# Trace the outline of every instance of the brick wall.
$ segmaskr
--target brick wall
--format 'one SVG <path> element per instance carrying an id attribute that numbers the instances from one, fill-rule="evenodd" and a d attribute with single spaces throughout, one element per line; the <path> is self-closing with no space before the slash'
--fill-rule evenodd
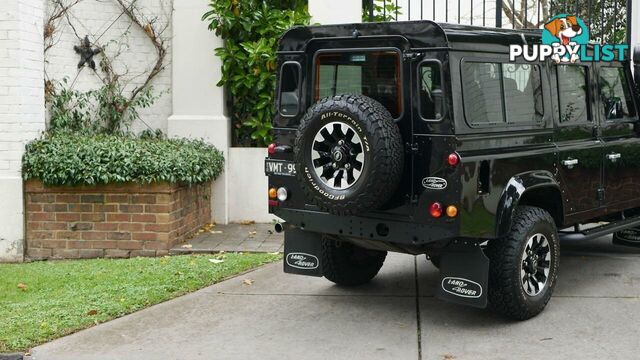
<path id="1" fill-rule="evenodd" d="M 141 185 L 137 184 L 121 184 L 73 187 L 47 187 L 38 181 L 27 181 L 25 186 L 26 232 L 26 256 L 31 259 L 154 256 L 166 255 L 171 247 L 192 235 L 200 228 L 211 221 L 211 183 L 190 187 L 166 184 Z"/>

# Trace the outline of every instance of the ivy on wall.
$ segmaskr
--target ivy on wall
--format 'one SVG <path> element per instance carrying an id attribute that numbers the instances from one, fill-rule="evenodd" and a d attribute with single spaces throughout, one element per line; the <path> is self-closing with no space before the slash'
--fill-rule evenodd
<path id="1" fill-rule="evenodd" d="M 216 55 L 222 59 L 222 77 L 218 85 L 227 88 L 228 108 L 234 130 L 233 143 L 238 146 L 265 146 L 271 142 L 271 122 L 274 115 L 274 96 L 276 80 L 275 72 L 277 63 L 275 54 L 278 40 L 285 31 L 293 26 L 309 24 L 310 18 L 306 0 L 210 0 L 209 9 L 201 18 L 209 23 L 209 29 L 222 38 L 225 42 L 223 47 L 215 49 Z"/>

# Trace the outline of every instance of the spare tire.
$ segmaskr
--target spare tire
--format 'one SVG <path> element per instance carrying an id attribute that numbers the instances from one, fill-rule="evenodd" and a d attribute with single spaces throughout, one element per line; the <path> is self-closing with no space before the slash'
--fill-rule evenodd
<path id="1" fill-rule="evenodd" d="M 333 214 L 344 215 L 356 214 L 382 207 L 394 193 L 400 181 L 404 160 L 401 134 L 389 111 L 377 101 L 362 95 L 338 95 L 323 99 L 309 108 L 302 120 L 297 132 L 294 151 L 298 178 L 308 200 L 322 209 Z"/>

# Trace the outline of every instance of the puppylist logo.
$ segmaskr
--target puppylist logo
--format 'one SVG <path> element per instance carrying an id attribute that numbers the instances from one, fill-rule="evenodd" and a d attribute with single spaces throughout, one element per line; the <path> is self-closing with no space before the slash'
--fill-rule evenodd
<path id="1" fill-rule="evenodd" d="M 603 61 L 608 62 L 617 60 L 625 61 L 625 53 L 630 47 L 625 44 L 592 44 L 593 51 L 589 51 L 589 30 L 583 20 L 576 16 L 565 14 L 561 14 L 553 17 L 546 23 L 542 32 L 542 44 L 524 45 L 510 45 L 510 61 L 515 61 L 519 56 L 530 62 L 539 61 L 544 61 L 549 57 L 557 63 L 596 62 Z"/>

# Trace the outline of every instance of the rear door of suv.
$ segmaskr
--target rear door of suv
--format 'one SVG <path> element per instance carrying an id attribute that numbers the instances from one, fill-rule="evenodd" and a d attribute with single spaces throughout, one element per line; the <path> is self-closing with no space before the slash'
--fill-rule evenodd
<path id="1" fill-rule="evenodd" d="M 603 182 L 605 197 L 604 203 L 607 207 L 608 213 L 638 206 L 640 202 L 640 138 L 638 138 L 637 129 L 638 113 L 633 94 L 630 68 L 617 62 L 606 63 L 602 62 L 597 67 L 597 109 L 601 130 L 601 138 L 604 144 L 603 165 Z"/>
<path id="2" fill-rule="evenodd" d="M 553 138 L 558 148 L 558 167 L 561 177 L 561 186 L 563 193 L 565 213 L 575 216 L 577 220 L 587 219 L 591 216 L 590 211 L 600 207 L 603 196 L 601 171 L 603 145 L 597 134 L 597 124 L 592 106 L 594 90 L 591 85 L 593 75 L 591 65 L 586 63 L 581 65 L 565 64 L 559 64 L 554 66 L 551 71 L 552 95 L 554 99 L 554 112 L 556 120 L 556 130 Z"/>

